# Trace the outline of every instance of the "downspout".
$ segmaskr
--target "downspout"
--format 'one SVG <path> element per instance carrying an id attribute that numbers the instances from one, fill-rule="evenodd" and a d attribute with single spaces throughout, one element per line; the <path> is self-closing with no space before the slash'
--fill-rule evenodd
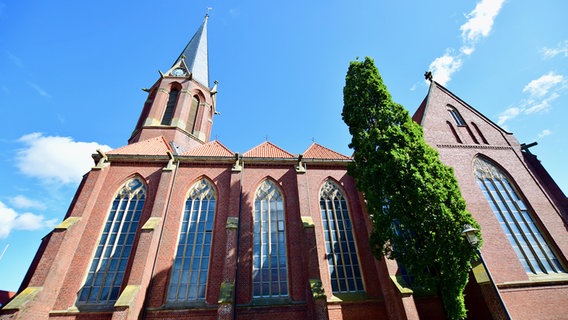
<path id="1" fill-rule="evenodd" d="M 164 233 L 165 225 L 169 210 L 171 200 L 180 162 L 181 161 L 177 160 L 174 166 L 174 157 L 172 153 L 168 152 L 170 159 L 167 165 L 163 170 L 173 170 L 173 175 L 170 192 L 167 199 L 166 206 L 163 219 L 157 246 L 154 256 L 154 260 L 151 271 L 150 276 L 150 280 L 144 296 L 144 300 L 141 313 L 140 319 L 145 319 L 146 313 L 146 308 L 148 301 L 148 295 L 153 284 L 154 274 L 156 266 L 159 250 L 162 243 L 162 238 Z"/>
<path id="2" fill-rule="evenodd" d="M 233 299 L 233 319 L 236 320 L 237 318 L 237 300 L 238 280 L 239 276 L 238 273 L 240 261 L 240 253 L 241 231 L 241 227 L 242 205 L 243 196 L 242 189 L 242 184 L 244 177 L 244 160 L 242 163 L 241 173 L 240 171 L 241 176 L 239 182 L 239 205 L 238 212 L 237 233 L 236 252 L 237 258 L 235 270 L 234 296 Z"/>

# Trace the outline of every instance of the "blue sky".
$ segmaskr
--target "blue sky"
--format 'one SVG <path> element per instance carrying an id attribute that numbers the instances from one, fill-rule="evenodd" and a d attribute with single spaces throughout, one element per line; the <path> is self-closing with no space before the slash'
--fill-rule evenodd
<path id="1" fill-rule="evenodd" d="M 210 79 L 220 81 L 216 109 L 222 113 L 215 118 L 212 136 L 235 152 L 244 152 L 268 139 L 293 154 L 302 152 L 314 141 L 349 156 L 349 134 L 341 118 L 342 90 L 349 61 L 367 56 L 374 59 L 394 99 L 413 113 L 428 91 L 423 75 L 426 70 L 434 71 L 434 79 L 495 122 L 516 135 L 520 142 L 539 142 L 532 149 L 564 191 L 568 191 L 567 148 L 568 126 L 562 121 L 568 117 L 568 4 L 565 0 L 379 1 L 186 1 L 172 0 L 108 1 L 0 1 L 0 107 L 3 117 L 0 136 L 0 289 L 16 291 L 42 239 L 64 216 L 82 175 L 94 164 L 90 156 L 98 148 L 116 148 L 126 145 L 147 95 L 139 89 L 150 86 L 159 78 L 158 70 L 167 71 L 203 20 L 206 8 L 210 7 L 209 34 Z"/>

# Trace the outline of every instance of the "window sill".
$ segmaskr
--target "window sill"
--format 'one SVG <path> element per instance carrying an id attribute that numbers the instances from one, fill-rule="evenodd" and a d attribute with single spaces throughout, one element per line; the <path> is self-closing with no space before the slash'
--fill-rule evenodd
<path id="1" fill-rule="evenodd" d="M 293 304 L 292 300 L 288 297 L 284 297 L 264 298 L 254 298 L 254 296 L 249 305 L 252 306 L 256 306 L 277 305 L 284 305 Z"/>
<path id="2" fill-rule="evenodd" d="M 198 300 L 200 301 L 195 301 L 173 302 L 166 302 L 162 308 L 161 309 L 173 310 L 178 309 L 202 309 L 215 308 L 218 306 L 216 305 L 211 305 L 207 303 L 207 302 L 203 300 Z"/>
<path id="3" fill-rule="evenodd" d="M 529 279 L 528 281 L 522 281 L 508 282 L 497 284 L 498 288 L 503 289 L 511 289 L 532 287 L 553 286 L 564 285 L 568 285 L 568 273 L 559 273 L 557 274 L 528 275 Z"/>
<path id="4" fill-rule="evenodd" d="M 330 298 L 327 299 L 328 303 L 355 302 L 353 301 L 375 300 L 377 300 L 371 298 L 364 292 L 358 292 L 354 293 L 337 293 L 333 294 Z"/>
<path id="5" fill-rule="evenodd" d="M 62 315 L 69 315 L 82 313 L 105 314 L 111 313 L 115 310 L 112 305 L 104 304 L 97 305 L 93 304 L 85 305 L 87 304 L 80 304 L 78 305 L 74 305 L 65 310 L 53 310 L 48 313 L 53 316 Z"/>

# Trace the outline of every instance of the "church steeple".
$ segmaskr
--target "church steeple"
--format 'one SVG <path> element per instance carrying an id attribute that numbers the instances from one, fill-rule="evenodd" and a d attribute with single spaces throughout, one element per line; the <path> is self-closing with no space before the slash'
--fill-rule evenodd
<path id="1" fill-rule="evenodd" d="M 136 127 L 128 143 L 132 143 L 163 135 L 173 146 L 181 150 L 187 150 L 209 141 L 215 109 L 215 103 L 216 85 L 213 89 L 209 87 L 208 51 L 207 22 L 209 17 L 206 15 L 203 22 L 182 52 L 168 71 L 164 73 L 160 72 L 160 79 L 149 89 L 143 89 L 149 94 Z"/>

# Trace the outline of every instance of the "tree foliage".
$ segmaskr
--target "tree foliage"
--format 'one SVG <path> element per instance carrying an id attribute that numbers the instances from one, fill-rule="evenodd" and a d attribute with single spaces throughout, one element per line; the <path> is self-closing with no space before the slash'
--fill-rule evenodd
<path id="1" fill-rule="evenodd" d="M 400 105 L 393 102 L 372 59 L 367 57 L 364 61 L 352 61 L 347 72 L 342 116 L 352 136 L 350 147 L 354 149 L 354 161 L 348 169 L 367 202 L 367 210 L 374 226 L 369 240 L 376 259 L 385 256 L 401 263 L 413 277 L 415 285 L 430 290 L 435 290 L 441 296 L 448 318 L 461 319 L 466 317 L 463 295 L 463 291 L 467 283 L 471 260 L 477 253 L 461 235 L 465 223 L 480 228 L 468 211 L 451 168 L 441 163 L 436 150 L 426 144 L 421 127 L 412 120 L 408 112 Z"/>

